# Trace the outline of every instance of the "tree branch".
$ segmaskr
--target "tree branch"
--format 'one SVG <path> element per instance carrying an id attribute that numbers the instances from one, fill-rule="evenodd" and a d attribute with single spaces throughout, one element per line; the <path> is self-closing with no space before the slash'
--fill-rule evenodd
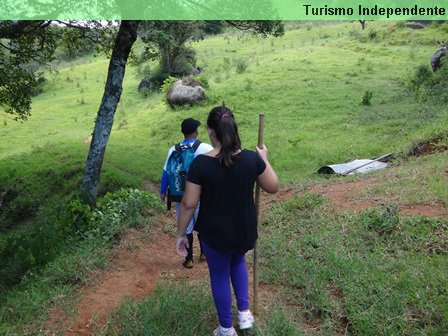
<path id="1" fill-rule="evenodd" d="M 4 21 L 0 23 L 0 38 L 5 38 L 10 39 L 19 37 L 25 35 L 31 34 L 39 30 L 44 29 L 51 24 L 51 20 L 28 20 L 30 21 L 24 20 L 18 20 L 14 21 Z"/>

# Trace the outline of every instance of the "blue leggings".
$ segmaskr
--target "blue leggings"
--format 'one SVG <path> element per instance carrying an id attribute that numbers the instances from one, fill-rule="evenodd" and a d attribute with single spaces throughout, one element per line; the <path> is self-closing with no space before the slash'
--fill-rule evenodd
<path id="1" fill-rule="evenodd" d="M 202 242 L 204 252 L 208 264 L 212 293 L 220 324 L 223 328 L 229 328 L 233 326 L 232 317 L 232 297 L 230 285 L 231 280 L 237 303 L 237 307 L 239 311 L 243 311 L 249 309 L 248 285 L 248 276 L 247 267 L 244 254 L 240 254 L 230 255 L 222 254 L 212 248 L 204 242 Z"/>

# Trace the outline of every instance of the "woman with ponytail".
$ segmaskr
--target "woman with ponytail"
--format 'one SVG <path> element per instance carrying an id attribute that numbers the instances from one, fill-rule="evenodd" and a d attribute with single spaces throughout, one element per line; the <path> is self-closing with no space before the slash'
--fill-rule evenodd
<path id="1" fill-rule="evenodd" d="M 214 108 L 210 111 L 207 122 L 209 137 L 214 147 L 212 151 L 198 156 L 192 163 L 188 173 L 185 191 L 180 207 L 177 228 L 176 251 L 183 256 L 187 254 L 188 241 L 184 233 L 189 220 L 199 201 L 201 205 L 195 229 L 200 233 L 204 251 L 209 269 L 211 287 L 220 325 L 213 333 L 214 336 L 234 336 L 238 334 L 233 326 L 231 283 L 235 294 L 237 304 L 239 328 L 242 330 L 252 328 L 254 320 L 249 308 L 247 265 L 245 259 L 245 253 L 254 248 L 257 237 L 257 218 L 253 194 L 255 181 L 268 193 L 278 192 L 279 184 L 277 176 L 267 158 L 268 151 L 264 145 L 256 148 L 256 152 L 241 148 L 241 142 L 238 132 L 238 128 L 231 110 L 223 105 Z"/>

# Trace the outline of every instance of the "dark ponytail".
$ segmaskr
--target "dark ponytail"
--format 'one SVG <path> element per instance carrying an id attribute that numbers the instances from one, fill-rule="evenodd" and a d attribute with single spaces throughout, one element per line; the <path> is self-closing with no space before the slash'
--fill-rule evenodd
<path id="1" fill-rule="evenodd" d="M 241 141 L 238 133 L 238 129 L 232 111 L 223 105 L 213 108 L 210 112 L 207 121 L 208 128 L 214 131 L 216 138 L 221 144 L 221 149 L 217 156 L 220 163 L 228 167 L 233 167 L 236 158 L 234 153 L 241 149 Z"/>

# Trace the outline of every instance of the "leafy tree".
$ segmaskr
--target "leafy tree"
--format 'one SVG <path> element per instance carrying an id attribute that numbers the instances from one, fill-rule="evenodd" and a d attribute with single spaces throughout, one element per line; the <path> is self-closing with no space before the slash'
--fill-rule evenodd
<path id="1" fill-rule="evenodd" d="M 0 105 L 5 107 L 5 112 L 14 115 L 16 120 L 24 120 L 30 115 L 31 107 L 31 93 L 32 89 L 37 83 L 37 79 L 34 72 L 26 65 L 32 62 L 44 64 L 52 59 L 52 56 L 56 47 L 58 38 L 50 27 L 50 21 L 0 21 Z"/>
<path id="2" fill-rule="evenodd" d="M 166 77 L 170 76 L 181 76 L 191 73 L 191 68 L 195 65 L 196 59 L 194 50 L 185 45 L 187 41 L 197 41 L 203 38 L 205 35 L 203 28 L 203 21 L 159 21 L 146 21 L 142 23 L 141 28 L 143 32 L 142 40 L 145 44 L 144 59 L 160 59 L 161 72 L 166 74 Z M 162 82 L 166 78 L 161 78 Z"/>
<path id="3" fill-rule="evenodd" d="M 225 22 L 235 28 L 239 30 L 250 32 L 254 34 L 258 34 L 266 38 L 269 35 L 276 37 L 282 36 L 284 33 L 284 26 L 282 22 L 277 20 L 253 20 L 249 21 L 245 20 L 240 20 L 236 21 L 232 20 L 229 20 Z"/>

